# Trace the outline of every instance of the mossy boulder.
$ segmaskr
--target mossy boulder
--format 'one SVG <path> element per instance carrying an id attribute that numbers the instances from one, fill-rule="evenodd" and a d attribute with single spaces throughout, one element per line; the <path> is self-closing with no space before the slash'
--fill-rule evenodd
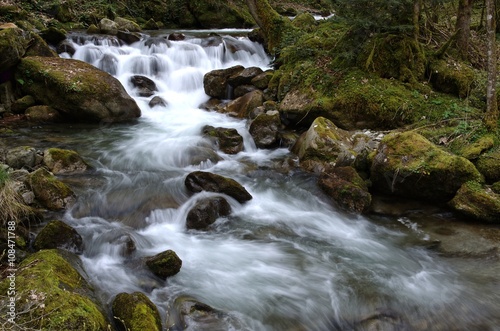
<path id="1" fill-rule="evenodd" d="M 228 216 L 231 212 L 231 208 L 227 200 L 222 197 L 213 197 L 199 200 L 190 210 L 187 215 L 186 222 L 186 227 L 189 229 L 203 230 L 212 224 L 220 217 Z"/>
<path id="2" fill-rule="evenodd" d="M 140 26 L 137 23 L 125 18 L 121 17 L 115 17 L 114 21 L 118 26 L 118 30 L 126 31 L 131 32 L 139 32 L 142 30 Z"/>
<path id="3" fill-rule="evenodd" d="M 500 149 L 496 149 L 491 151 L 487 153 L 482 154 L 475 163 L 477 168 L 485 177 L 487 181 L 491 183 L 495 182 L 500 181 Z"/>
<path id="4" fill-rule="evenodd" d="M 205 93 L 210 96 L 215 98 L 222 99 L 226 99 L 230 98 L 228 88 L 229 90 L 228 78 L 244 70 L 244 67 L 240 65 L 228 68 L 215 70 L 209 72 L 204 75 L 203 82 Z"/>
<path id="5" fill-rule="evenodd" d="M 106 18 L 102 18 L 100 22 L 99 23 L 99 31 L 104 34 L 115 35 L 117 34 L 119 28 L 118 27 L 118 23 L 117 23 L 110 19 Z"/>
<path id="6" fill-rule="evenodd" d="M 365 182 L 359 175 L 353 167 L 347 166 L 349 167 L 335 167 L 322 172 L 318 180 L 319 187 L 340 206 L 349 212 L 360 213 L 367 211 L 371 204 L 371 195 Z"/>
<path id="7" fill-rule="evenodd" d="M 37 200 L 41 205 L 50 210 L 59 210 L 64 209 L 73 204 L 75 200 L 75 196 L 72 190 L 65 184 L 57 179 L 54 175 L 44 168 L 40 168 L 32 173 L 28 176 L 28 183 L 34 193 Z"/>
<path id="8" fill-rule="evenodd" d="M 53 123 L 62 121 L 62 117 L 58 111 L 53 108 L 49 106 L 43 105 L 36 105 L 38 106 L 33 106 L 26 109 L 25 113 L 27 120 L 31 122 L 44 123 Z"/>
<path id="9" fill-rule="evenodd" d="M 0 29 L 0 54 L 3 54 L 0 58 L 0 73 L 1 73 L 15 66 L 21 59 L 25 54 L 30 41 L 27 33 L 20 29 L 16 27 L 11 27 L 13 28 Z"/>
<path id="10" fill-rule="evenodd" d="M 16 71 L 16 79 L 23 81 L 22 88 L 25 94 L 30 94 L 40 103 L 53 107 L 67 120 L 74 120 L 86 122 L 94 122 L 107 121 L 114 122 L 135 119 L 141 115 L 140 109 L 135 102 L 127 93 L 119 81 L 108 73 L 104 72 L 85 62 L 71 59 L 40 57 L 27 57 L 22 59 Z"/>
<path id="11" fill-rule="evenodd" d="M 151 257 L 146 258 L 146 266 L 157 276 L 163 279 L 165 279 L 176 274 L 180 271 L 182 265 L 182 261 L 175 252 L 171 250 L 168 250 Z"/>
<path id="12" fill-rule="evenodd" d="M 352 149 L 352 145 L 350 141 L 350 133 L 339 128 L 331 121 L 322 117 L 318 117 L 311 125 L 309 129 L 301 135 L 292 148 L 292 152 L 298 156 L 301 167 L 309 171 L 320 172 L 328 167 L 343 166 L 347 166 L 353 164 L 357 155 Z"/>
<path id="13" fill-rule="evenodd" d="M 226 194 L 241 203 L 251 200 L 252 196 L 248 192 L 243 186 L 233 179 L 212 173 L 200 171 L 196 171 L 186 175 L 185 184 L 188 190 L 194 193 L 197 193 L 203 191 L 213 192 Z"/>
<path id="14" fill-rule="evenodd" d="M 469 160 L 474 160 L 478 158 L 482 153 L 490 149 L 494 146 L 494 138 L 489 135 L 482 137 L 473 143 L 469 145 L 465 146 L 460 150 L 459 154 Z"/>
<path id="15" fill-rule="evenodd" d="M 292 20 L 292 25 L 297 28 L 304 32 L 308 33 L 313 32 L 318 23 L 312 14 L 310 13 L 305 12 L 298 15 Z"/>
<path id="16" fill-rule="evenodd" d="M 59 29 L 55 27 L 50 27 L 47 29 L 42 31 L 40 35 L 46 42 L 54 46 L 58 45 L 58 44 L 66 39 L 66 35 L 67 33 L 65 30 Z"/>
<path id="17" fill-rule="evenodd" d="M 476 220 L 491 222 L 500 223 L 500 194 L 496 193 L 490 188 L 486 187 L 479 183 L 471 181 L 463 184 L 453 199 L 448 204 L 455 210 L 463 214 Z"/>
<path id="18" fill-rule="evenodd" d="M 31 95 L 27 95 L 14 101 L 11 106 L 11 111 L 16 114 L 21 114 L 25 112 L 29 107 L 34 106 L 36 101 L 35 100 Z"/>
<path id="19" fill-rule="evenodd" d="M 260 114 L 253 119 L 250 124 L 249 128 L 249 132 L 253 138 L 255 143 L 258 148 L 270 148 L 277 147 L 279 143 L 279 131 L 281 127 L 281 122 L 280 115 L 278 111 L 267 111 L 267 112 Z"/>
<path id="20" fill-rule="evenodd" d="M 31 39 L 31 41 L 29 47 L 27 48 L 25 56 L 36 56 L 53 57 L 57 57 L 58 55 L 47 43 L 41 36 L 35 33 L 30 33 Z"/>
<path id="21" fill-rule="evenodd" d="M 141 331 L 145 330 L 158 331 L 162 331 L 161 319 L 157 308 L 151 300 L 144 294 L 140 292 L 136 292 L 132 293 L 120 293 L 113 299 L 112 308 L 113 316 L 118 329 L 124 331 Z"/>
<path id="22" fill-rule="evenodd" d="M 205 126 L 203 129 L 203 135 L 213 141 L 214 144 L 223 152 L 227 154 L 237 154 L 243 150 L 243 138 L 236 129 L 226 128 L 217 128 L 210 126 Z"/>
<path id="23" fill-rule="evenodd" d="M 81 173 L 86 171 L 91 168 L 76 151 L 56 148 L 48 148 L 44 152 L 43 162 L 51 172 L 55 174 L 74 173 Z"/>
<path id="24" fill-rule="evenodd" d="M 79 253 L 83 252 L 83 240 L 81 236 L 74 228 L 63 222 L 58 220 L 53 220 L 48 223 L 38 234 L 35 239 L 33 246 L 36 250 L 47 249 L 60 248 Z"/>
<path id="25" fill-rule="evenodd" d="M 18 299 L 16 303 L 16 309 L 18 313 L 16 317 L 16 323 L 30 329 L 43 330 L 92 331 L 100 330 L 105 331 L 109 326 L 105 316 L 94 298 L 93 290 L 78 271 L 68 261 L 65 254 L 57 250 L 42 250 L 26 258 L 18 267 L 15 279 Z M 10 284 L 10 279 L 6 278 L 0 284 L 0 290 L 6 294 Z M 3 303 L 6 307 L 8 298 L 4 298 Z"/>
<path id="26" fill-rule="evenodd" d="M 412 131 L 406 132 L 397 132 L 386 135 L 382 140 L 373 158 L 370 173 L 370 178 L 375 191 L 404 197 L 422 199 L 438 202 L 444 202 L 450 200 L 464 183 L 471 181 L 482 181 L 483 177 L 469 160 L 449 153 L 441 149 L 422 136 Z"/>
<path id="27" fill-rule="evenodd" d="M 450 59 L 449 61 L 441 60 L 434 60 L 429 62 L 428 69 L 428 75 L 433 86 L 436 90 L 454 95 L 461 98 L 465 98 L 468 97 L 471 91 L 475 87 L 476 77 L 474 71 L 468 64 Z"/>

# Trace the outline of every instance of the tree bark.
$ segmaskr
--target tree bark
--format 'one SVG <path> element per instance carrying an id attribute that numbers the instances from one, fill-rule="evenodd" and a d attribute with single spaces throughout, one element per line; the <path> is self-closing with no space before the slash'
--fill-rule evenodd
<path id="1" fill-rule="evenodd" d="M 470 30 L 471 17 L 472 13 L 472 8 L 474 0 L 459 0 L 459 4 L 458 9 L 456 27 L 457 35 L 456 39 L 456 43 L 458 51 L 463 60 L 468 58 Z"/>
<path id="2" fill-rule="evenodd" d="M 487 56 L 487 68 L 488 72 L 487 79 L 487 92 L 486 90 L 487 104 L 485 118 L 485 126 L 490 132 L 494 132 L 498 130 L 498 123 L 499 113 L 496 94 L 497 63 L 496 48 L 496 23 L 495 0 L 486 0 L 486 22 Z"/>

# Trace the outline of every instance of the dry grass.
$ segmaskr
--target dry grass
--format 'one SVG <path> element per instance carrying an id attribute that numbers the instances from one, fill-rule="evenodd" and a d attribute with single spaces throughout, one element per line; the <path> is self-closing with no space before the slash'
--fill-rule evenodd
<path id="1" fill-rule="evenodd" d="M 23 200 L 19 193 L 15 190 L 15 182 L 7 179 L 0 187 L 0 223 L 3 225 L 10 221 L 14 221 L 17 223 L 28 218 L 32 216 L 33 212 L 32 208 L 26 205 Z"/>

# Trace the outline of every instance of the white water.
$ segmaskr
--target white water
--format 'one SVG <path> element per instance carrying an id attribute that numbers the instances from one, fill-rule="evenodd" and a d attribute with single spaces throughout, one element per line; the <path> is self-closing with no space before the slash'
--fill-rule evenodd
<path id="1" fill-rule="evenodd" d="M 245 39 L 226 36 L 225 41 L 241 44 L 241 51 L 232 54 L 224 46 L 202 47 L 201 37 L 146 47 L 145 40 L 130 46 L 122 46 L 107 39 L 76 44 L 74 58 L 84 60 L 115 75 L 141 107 L 143 116 L 137 125 L 104 127 L 91 133 L 80 151 L 93 160 L 105 181 L 82 194 L 76 207 L 66 215 L 66 220 L 83 235 L 86 245 L 83 260 L 90 280 L 101 292 L 104 300 L 109 302 L 120 292 L 143 291 L 160 308 L 165 322 L 175 299 L 183 295 L 190 296 L 227 314 L 220 322 L 222 330 L 350 330 L 365 328 L 359 321 L 383 313 L 403 330 L 431 330 L 434 322 L 455 323 L 459 331 L 482 321 L 487 312 L 481 311 L 480 302 L 496 302 L 497 294 L 486 295 L 479 300 L 470 283 L 443 262 L 422 248 L 401 245 L 408 233 L 383 228 L 362 217 L 348 216 L 336 210 L 315 186 L 315 178 L 283 165 L 295 161 L 286 148 L 271 151 L 256 149 L 246 128 L 247 122 L 199 109 L 199 105 L 208 99 L 203 90 L 202 79 L 206 72 L 239 64 L 267 69 L 269 59 L 260 46 Z M 252 194 L 253 199 L 243 205 L 226 196 L 233 210 L 229 217 L 219 219 L 211 231 L 186 231 L 185 216 L 197 200 L 213 193 L 188 194 L 182 182 L 189 172 L 200 169 L 235 178 Z M 217 152 L 222 161 L 193 160 L 193 149 L 198 156 L 214 148 L 201 136 L 204 125 L 237 129 L 245 139 L 245 150 L 237 155 L 227 155 Z M 168 249 L 174 250 L 184 262 L 180 273 L 164 282 L 157 279 L 141 266 L 139 258 L 156 254 Z M 136 73 L 154 79 L 158 89 L 157 95 L 166 100 L 169 106 L 148 108 L 150 98 L 140 97 L 127 80 Z M 136 250 L 130 257 L 122 254 L 127 236 L 135 240 Z M 215 330 L 202 325 L 190 324 L 189 330 Z M 417 328 L 425 322 L 429 327 Z"/>

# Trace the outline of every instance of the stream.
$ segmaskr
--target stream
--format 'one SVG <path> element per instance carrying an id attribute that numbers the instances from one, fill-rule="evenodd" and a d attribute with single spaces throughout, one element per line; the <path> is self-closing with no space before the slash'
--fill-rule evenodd
<path id="1" fill-rule="evenodd" d="M 241 36 L 249 31 L 239 30 L 181 31 L 187 37 L 182 41 L 168 41 L 164 38 L 170 31 L 160 31 L 131 45 L 125 45 L 112 37 L 99 37 L 73 33 L 68 36 L 76 51 L 73 56 L 63 52 L 60 56 L 88 62 L 118 78 L 143 111 L 138 123 L 87 125 L 47 125 L 31 128 L 33 144 L 76 149 L 96 170 L 88 175 L 61 177 L 73 187 L 78 197 L 77 204 L 62 217 L 83 236 L 86 249 L 81 257 L 90 283 L 98 289 L 102 300 L 109 304 L 117 293 L 142 291 L 159 307 L 166 330 L 500 330 L 500 270 L 497 252 L 475 256 L 447 254 L 433 248 L 436 233 L 446 237 L 446 228 L 454 229 L 453 217 L 446 210 L 418 205 L 400 214 L 349 215 L 341 211 L 318 189 L 315 176 L 298 169 L 296 157 L 284 148 L 265 150 L 256 148 L 247 129 L 247 121 L 200 109 L 200 105 L 209 99 L 203 88 L 203 75 L 212 70 L 239 65 L 269 69 L 271 60 L 260 45 Z M 219 194 L 204 192 L 192 195 L 184 187 L 185 176 L 197 169 L 236 179 L 254 198 L 243 204 L 225 195 L 232 208 L 231 216 L 220 218 L 208 231 L 186 230 L 186 213 L 201 199 Z M 244 151 L 234 155 L 223 154 L 201 134 L 205 125 L 236 129 L 244 139 Z M 165 281 L 160 280 L 143 267 L 140 259 L 173 249 L 182 260 L 181 272 Z M 167 105 L 151 108 L 148 104 L 151 97 L 141 97 L 129 80 L 132 75 L 143 75 L 153 80 L 159 90 L 154 94 L 167 101 Z M 176 308 L 187 297 L 212 307 L 218 313 L 184 321 Z"/>

